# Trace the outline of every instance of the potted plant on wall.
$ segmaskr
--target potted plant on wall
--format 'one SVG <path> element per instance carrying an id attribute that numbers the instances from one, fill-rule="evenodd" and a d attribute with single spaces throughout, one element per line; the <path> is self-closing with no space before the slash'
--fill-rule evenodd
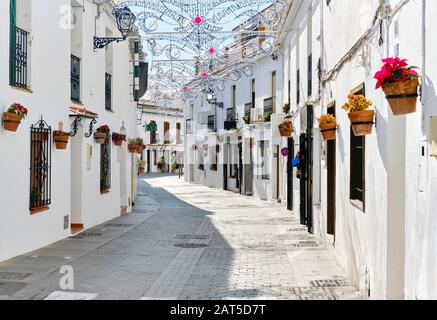
<path id="1" fill-rule="evenodd" d="M 265 123 L 267 123 L 271 122 L 271 114 L 269 113 L 267 113 L 263 115 L 263 119 Z"/>
<path id="2" fill-rule="evenodd" d="M 100 144 L 104 144 L 107 138 L 109 137 L 110 133 L 110 129 L 108 125 L 101 125 L 99 128 L 98 127 L 94 136 L 96 143 Z"/>
<path id="3" fill-rule="evenodd" d="M 286 117 L 278 127 L 279 129 L 280 135 L 283 137 L 289 137 L 292 135 L 293 131 L 293 121 L 290 117 Z"/>
<path id="4" fill-rule="evenodd" d="M 66 150 L 69 141 L 70 135 L 70 134 L 71 133 L 60 130 L 57 130 L 53 131 L 53 138 L 55 145 L 56 149 L 61 150 Z"/>
<path id="5" fill-rule="evenodd" d="M 250 124 L 250 117 L 249 116 L 245 116 L 242 118 L 244 123 L 245 124 L 247 125 Z"/>
<path id="6" fill-rule="evenodd" d="M 140 153 L 144 151 L 145 150 L 145 146 L 144 141 L 142 138 L 137 138 L 136 140 L 137 152 Z"/>
<path id="7" fill-rule="evenodd" d="M 323 114 L 317 119 L 319 123 L 320 131 L 325 141 L 330 140 L 335 140 L 336 138 L 336 134 L 337 124 L 336 119 L 333 115 L 327 114 Z"/>
<path id="8" fill-rule="evenodd" d="M 118 134 L 120 133 L 113 132 L 112 137 L 112 139 L 115 145 L 118 146 L 122 146 L 123 142 L 126 141 L 126 135 Z"/>
<path id="9" fill-rule="evenodd" d="M 372 102 L 368 100 L 362 95 L 349 94 L 348 101 L 343 107 L 344 110 L 348 112 L 348 115 L 351 122 L 353 131 L 356 136 L 362 136 L 371 134 L 372 132 L 374 122 L 375 110 L 368 110 L 372 106 Z"/>
<path id="10" fill-rule="evenodd" d="M 140 173 L 144 173 L 145 171 L 146 165 L 146 161 L 144 160 L 140 160 L 139 163 L 139 171 Z"/>
<path id="11" fill-rule="evenodd" d="M 416 112 L 419 82 L 419 74 L 415 71 L 416 67 L 408 66 L 407 60 L 397 57 L 395 58 L 388 58 L 381 60 L 384 64 L 381 70 L 375 74 L 375 79 L 377 79 L 376 89 L 382 88 L 385 94 L 394 115 L 403 115 Z"/>
<path id="12" fill-rule="evenodd" d="M 137 148 L 136 139 L 129 139 L 128 142 L 128 149 L 129 153 L 135 153 L 137 152 Z"/>
<path id="13" fill-rule="evenodd" d="M 16 132 L 18 127 L 21 122 L 21 120 L 25 118 L 27 116 L 28 112 L 27 108 L 18 103 L 13 103 L 3 115 L 3 125 L 5 130 L 13 132 Z"/>
<path id="14" fill-rule="evenodd" d="M 288 114 L 290 113 L 290 104 L 286 103 L 285 105 L 284 103 L 283 109 L 283 113 L 287 115 Z"/>

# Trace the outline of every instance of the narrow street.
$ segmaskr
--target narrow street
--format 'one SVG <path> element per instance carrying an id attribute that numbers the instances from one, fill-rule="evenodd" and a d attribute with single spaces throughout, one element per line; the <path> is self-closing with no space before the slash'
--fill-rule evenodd
<path id="1" fill-rule="evenodd" d="M 0 264 L 0 299 L 174 299 L 187 300 L 204 299 L 360 299 L 359 293 L 328 253 L 313 236 L 309 235 L 292 214 L 279 205 L 264 202 L 224 191 L 186 183 L 172 175 L 155 175 L 142 176 L 134 212 L 39 250 L 13 259 Z M 60 286 L 60 268 L 64 265 L 72 266 L 74 273 L 74 290 L 62 290 Z"/>

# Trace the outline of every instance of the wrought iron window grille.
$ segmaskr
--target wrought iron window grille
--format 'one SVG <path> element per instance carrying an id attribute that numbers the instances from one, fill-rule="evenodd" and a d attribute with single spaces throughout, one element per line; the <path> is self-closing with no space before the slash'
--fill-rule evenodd
<path id="1" fill-rule="evenodd" d="M 10 85 L 13 86 L 22 88 L 27 89 L 29 85 L 28 82 L 28 43 L 29 33 L 26 31 L 15 26 L 11 25 L 10 48 Z"/>
<path id="2" fill-rule="evenodd" d="M 102 191 L 106 191 L 110 189 L 111 187 L 111 143 L 109 138 L 107 138 L 104 144 L 101 145 L 101 149 L 100 162 L 101 165 L 100 170 L 100 190 Z"/>
<path id="3" fill-rule="evenodd" d="M 81 98 L 81 93 L 80 95 L 81 87 L 81 69 L 80 67 L 81 63 L 81 59 L 73 55 L 71 55 L 71 100 L 76 102 L 80 102 Z"/>
<path id="4" fill-rule="evenodd" d="M 109 111 L 113 110 L 112 109 L 112 75 L 108 73 L 105 73 L 105 109 Z"/>
<path id="5" fill-rule="evenodd" d="M 47 206 L 51 204 L 51 157 L 52 135 L 52 129 L 42 118 L 34 125 L 31 126 L 30 135 L 31 140 L 30 149 L 30 185 L 29 208 L 31 210 Z"/>

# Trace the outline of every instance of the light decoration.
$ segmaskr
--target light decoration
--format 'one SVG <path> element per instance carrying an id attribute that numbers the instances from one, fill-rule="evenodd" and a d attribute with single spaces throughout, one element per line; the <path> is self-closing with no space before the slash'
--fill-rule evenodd
<path id="1" fill-rule="evenodd" d="M 151 57 L 151 69 L 149 75 L 149 89 L 144 99 L 162 105 L 172 105 L 172 101 L 179 99 L 190 100 L 196 98 L 205 89 L 209 88 L 215 91 L 224 91 L 226 81 L 238 81 L 244 76 L 253 77 L 257 59 L 263 56 L 274 54 L 278 49 L 278 38 L 286 1 L 282 0 L 156 0 L 112 0 L 115 7 L 128 7 L 135 13 L 141 37 Z"/>

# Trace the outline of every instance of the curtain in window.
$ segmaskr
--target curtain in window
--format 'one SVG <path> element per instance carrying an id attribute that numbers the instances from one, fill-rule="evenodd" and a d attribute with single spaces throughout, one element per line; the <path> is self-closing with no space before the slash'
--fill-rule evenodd
<path id="1" fill-rule="evenodd" d="M 15 32 L 16 22 L 16 0 L 10 0 L 10 57 L 9 76 L 10 82 L 13 83 L 15 82 L 15 71 L 16 67 L 15 60 L 16 36 Z"/>

